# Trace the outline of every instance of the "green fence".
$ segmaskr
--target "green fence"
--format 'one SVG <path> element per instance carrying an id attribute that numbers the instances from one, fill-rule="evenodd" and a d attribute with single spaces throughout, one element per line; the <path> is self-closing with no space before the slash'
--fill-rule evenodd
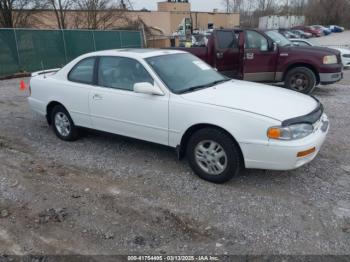
<path id="1" fill-rule="evenodd" d="M 82 30 L 44 30 L 22 29 L 0 29 L 0 77 L 10 75 L 19 72 L 31 72 L 39 70 L 61 67 L 78 56 L 85 53 L 102 50 L 124 48 L 138 48 L 142 47 L 142 34 L 138 31 L 104 31 Z"/>

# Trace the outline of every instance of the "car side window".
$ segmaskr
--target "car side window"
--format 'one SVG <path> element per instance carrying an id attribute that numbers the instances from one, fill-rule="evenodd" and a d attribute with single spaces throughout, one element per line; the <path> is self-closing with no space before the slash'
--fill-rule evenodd
<path id="1" fill-rule="evenodd" d="M 93 82 L 94 71 L 95 61 L 95 57 L 90 57 L 92 58 L 88 58 L 84 59 L 75 65 L 68 75 L 68 80 L 75 82 L 88 84 L 92 84 Z"/>
<path id="2" fill-rule="evenodd" d="M 122 57 L 100 57 L 98 73 L 98 84 L 99 86 L 117 89 L 132 91 L 134 90 L 134 84 L 142 82 L 146 82 L 154 84 L 154 80 L 147 71 L 142 64 L 137 61 L 133 59 Z"/>
<path id="3" fill-rule="evenodd" d="M 247 49 L 257 49 L 261 51 L 268 51 L 268 40 L 262 35 L 257 32 L 248 30 L 246 33 L 246 42 L 245 44 Z"/>
<path id="4" fill-rule="evenodd" d="M 220 49 L 238 48 L 238 42 L 236 37 L 234 33 L 230 31 L 218 31 L 217 33 L 218 45 Z"/>

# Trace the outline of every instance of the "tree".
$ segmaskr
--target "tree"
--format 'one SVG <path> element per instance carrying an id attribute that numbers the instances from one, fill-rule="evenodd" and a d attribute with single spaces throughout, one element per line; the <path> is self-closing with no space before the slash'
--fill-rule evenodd
<path id="1" fill-rule="evenodd" d="M 40 6 L 40 0 L 0 0 L 0 27 L 8 28 L 19 27 L 28 27 L 28 20 L 33 11 Z"/>
<path id="2" fill-rule="evenodd" d="M 245 1 L 243 0 L 222 0 L 224 6 L 227 13 L 231 12 L 235 12 L 236 13 L 241 11 L 241 8 Z"/>
<path id="3" fill-rule="evenodd" d="M 241 15 L 241 25 L 246 26 L 255 27 L 258 25 L 259 17 L 270 15 L 292 15 L 305 16 L 308 24 L 321 24 L 325 25 L 336 24 L 342 25 L 348 28 L 350 17 L 350 0 L 277 0 L 222 0 L 223 5 L 228 12 L 235 12 L 239 11 Z"/>
<path id="4" fill-rule="evenodd" d="M 272 15 L 277 13 L 278 6 L 277 5 L 275 0 L 257 0 L 257 10 L 256 10 L 258 15 L 261 16 Z"/>
<path id="5" fill-rule="evenodd" d="M 77 0 L 77 8 L 81 11 L 80 15 L 76 16 L 75 21 L 75 25 L 78 27 L 82 27 L 88 29 L 107 29 L 112 28 L 114 23 L 118 20 L 125 19 L 125 5 L 123 1 L 103 0 Z"/>
<path id="6" fill-rule="evenodd" d="M 73 7 L 74 3 L 74 1 L 72 0 L 47 0 L 47 1 L 46 5 L 50 8 L 54 10 L 55 15 L 57 22 L 58 28 L 61 29 L 66 29 L 67 27 L 67 12 Z"/>
<path id="7" fill-rule="evenodd" d="M 305 15 L 309 24 L 321 24 L 325 25 L 336 24 L 347 26 L 350 19 L 350 0 L 338 0 L 334 1 L 324 0 L 309 0 L 306 6 L 305 11 Z"/>
<path id="8" fill-rule="evenodd" d="M 258 20 L 257 16 L 260 15 L 256 12 L 258 12 L 258 8 L 259 2 L 264 1 L 262 0 L 222 0 L 225 8 L 228 12 L 231 12 L 240 13 L 240 17 L 241 23 L 242 26 L 255 27 Z M 267 0 L 270 1 L 272 0 Z"/>

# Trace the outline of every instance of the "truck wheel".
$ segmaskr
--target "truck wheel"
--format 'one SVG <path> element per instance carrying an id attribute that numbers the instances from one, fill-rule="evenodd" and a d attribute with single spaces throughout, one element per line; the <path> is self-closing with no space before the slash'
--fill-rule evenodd
<path id="1" fill-rule="evenodd" d="M 51 115 L 51 121 L 53 130 L 57 137 L 65 141 L 73 141 L 77 140 L 78 136 L 78 129 L 74 124 L 74 123 L 66 109 L 62 106 L 58 105 L 53 108 Z"/>
<path id="2" fill-rule="evenodd" d="M 241 165 L 241 160 L 239 150 L 235 142 L 224 132 L 218 129 L 212 128 L 204 128 L 194 133 L 189 140 L 186 154 L 190 165 L 194 172 L 201 178 L 208 181 L 216 183 L 223 183 L 228 181 L 239 173 Z"/>
<path id="3" fill-rule="evenodd" d="M 306 94 L 310 94 L 315 88 L 317 83 L 317 80 L 315 75 L 313 71 L 308 68 L 304 67 L 297 67 L 292 69 L 290 69 L 285 78 L 285 87 L 292 90 Z"/>

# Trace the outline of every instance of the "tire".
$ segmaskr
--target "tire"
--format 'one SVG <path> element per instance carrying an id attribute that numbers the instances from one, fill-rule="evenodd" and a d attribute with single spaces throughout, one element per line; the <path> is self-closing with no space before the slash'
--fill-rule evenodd
<path id="1" fill-rule="evenodd" d="M 201 178 L 208 181 L 216 183 L 223 183 L 228 181 L 239 174 L 242 164 L 241 162 L 240 151 L 238 147 L 231 137 L 223 131 L 213 128 L 204 128 L 194 133 L 190 138 L 187 145 L 186 154 L 190 165 L 193 171 Z M 211 161 L 211 166 L 207 164 Z"/>
<path id="2" fill-rule="evenodd" d="M 74 141 L 78 139 L 78 129 L 75 125 L 68 112 L 63 106 L 59 105 L 57 105 L 52 109 L 51 116 L 51 121 L 53 130 L 57 137 L 65 141 Z"/>
<path id="3" fill-rule="evenodd" d="M 311 69 L 304 67 L 297 67 L 288 71 L 288 72 L 285 78 L 285 88 L 287 88 L 301 93 L 308 94 L 312 93 L 315 88 L 317 84 L 317 79 L 315 74 Z"/>

